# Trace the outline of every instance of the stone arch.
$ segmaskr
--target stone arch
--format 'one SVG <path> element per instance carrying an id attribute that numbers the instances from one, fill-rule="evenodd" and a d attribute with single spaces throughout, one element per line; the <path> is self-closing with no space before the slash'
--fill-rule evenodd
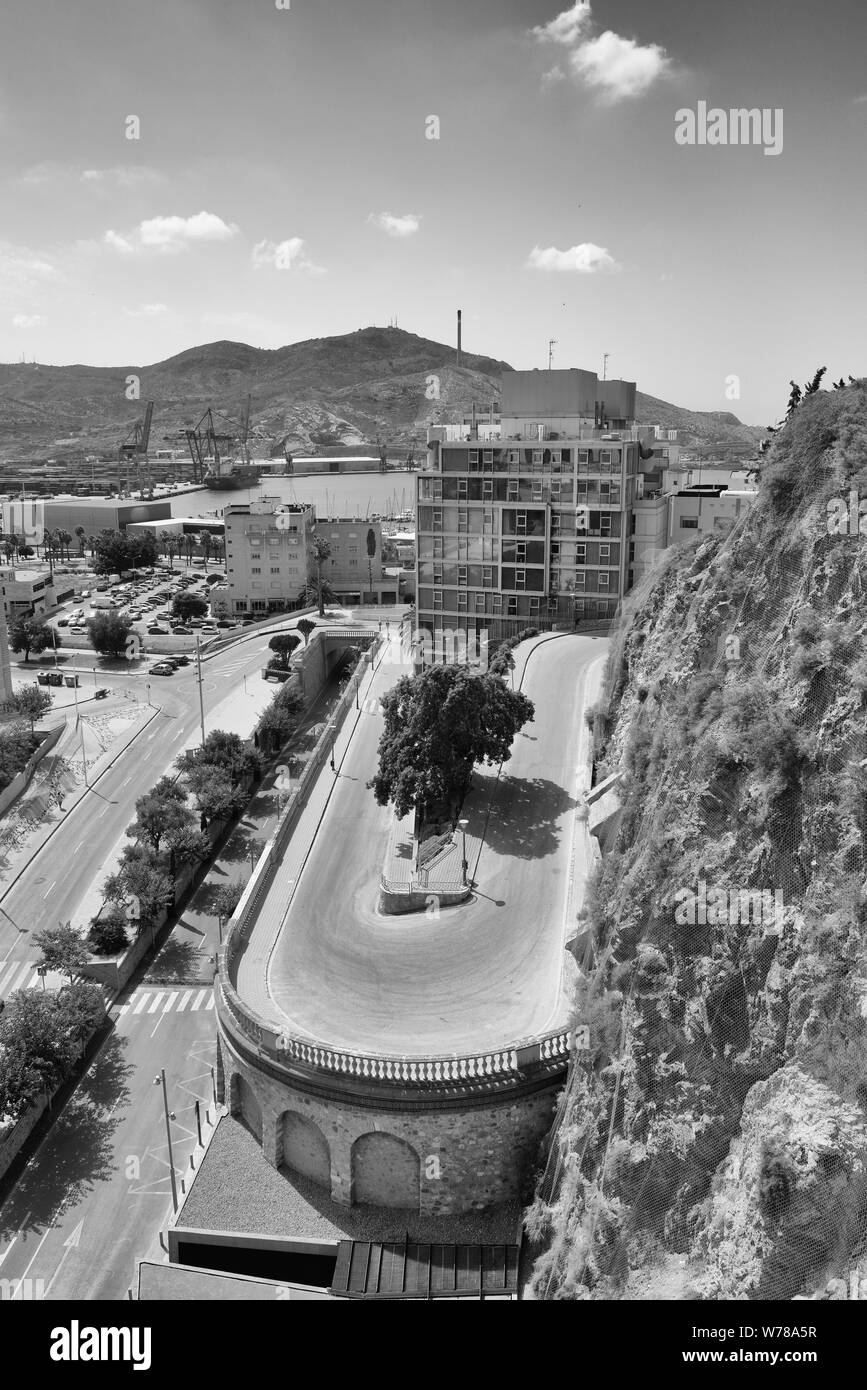
<path id="1" fill-rule="evenodd" d="M 283 1164 L 299 1174 L 330 1191 L 331 1181 L 331 1156 L 328 1142 L 318 1125 L 294 1111 L 288 1111 L 281 1116 L 282 1136 L 282 1152 Z"/>
<path id="2" fill-rule="evenodd" d="M 230 1110 L 232 1114 L 240 1117 L 251 1131 L 261 1145 L 263 1135 L 261 1106 L 251 1085 L 241 1073 L 233 1073 L 230 1085 Z"/>
<path id="3" fill-rule="evenodd" d="M 351 1154 L 352 1204 L 367 1204 L 380 1207 L 418 1210 L 420 1199 L 420 1162 L 418 1154 L 409 1143 L 389 1133 L 373 1132 L 359 1136 L 353 1144 Z"/>

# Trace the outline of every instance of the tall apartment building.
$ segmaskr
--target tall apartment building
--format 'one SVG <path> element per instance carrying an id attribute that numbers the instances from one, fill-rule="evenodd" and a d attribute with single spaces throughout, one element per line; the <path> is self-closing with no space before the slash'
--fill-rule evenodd
<path id="1" fill-rule="evenodd" d="M 310 539 L 315 529 L 315 512 L 312 506 L 284 503 L 272 498 L 262 498 L 248 504 L 226 506 L 224 512 L 226 559 L 226 585 L 211 596 L 216 611 L 238 614 L 281 611 L 297 603 L 308 582 Z"/>
<path id="2" fill-rule="evenodd" d="M 493 643 L 530 626 L 547 629 L 611 620 L 629 586 L 631 510 L 637 494 L 642 433 L 634 429 L 635 383 L 599 380 L 593 373 L 572 370 L 503 373 L 500 439 L 447 439 L 443 429 L 430 430 L 428 468 L 417 478 L 417 623 L 432 634 L 435 653 L 441 648 L 437 633 L 465 632 L 469 642 L 485 629 Z"/>

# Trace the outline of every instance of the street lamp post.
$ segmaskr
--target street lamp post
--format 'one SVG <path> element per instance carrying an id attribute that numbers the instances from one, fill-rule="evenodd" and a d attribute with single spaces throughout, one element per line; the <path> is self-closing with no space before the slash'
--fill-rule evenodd
<path id="1" fill-rule="evenodd" d="M 46 988 L 45 981 L 45 977 L 47 973 L 47 966 L 37 966 L 37 973 L 40 977 L 43 990 L 44 992 Z"/>
<path id="2" fill-rule="evenodd" d="M 222 945 L 222 941 L 223 939 L 222 934 L 224 919 L 222 914 L 218 914 L 218 924 L 219 944 Z"/>
<path id="3" fill-rule="evenodd" d="M 168 1105 L 165 1070 L 161 1069 L 160 1073 L 154 1079 L 153 1084 L 162 1086 L 165 1122 L 168 1148 L 172 1195 L 174 1212 L 178 1209 L 177 1189 L 173 1156 L 170 1120 L 175 1118 L 174 1113 L 169 1111 Z"/>
<path id="4" fill-rule="evenodd" d="M 466 853 L 466 828 L 469 819 L 461 818 L 458 823 L 461 829 L 462 837 L 462 886 L 467 886 L 468 882 L 467 875 L 468 863 Z"/>
<path id="5" fill-rule="evenodd" d="M 149 708 L 151 704 L 150 695 L 150 691 L 151 687 L 150 683 L 146 683 L 147 701 Z"/>
<path id="6" fill-rule="evenodd" d="M 330 753 L 330 768 L 332 772 L 336 772 L 335 755 L 336 733 L 335 729 L 332 733 Z"/>

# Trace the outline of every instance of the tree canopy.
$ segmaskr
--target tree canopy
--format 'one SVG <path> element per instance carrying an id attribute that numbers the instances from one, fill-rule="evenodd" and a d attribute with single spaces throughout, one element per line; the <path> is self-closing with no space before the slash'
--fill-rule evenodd
<path id="1" fill-rule="evenodd" d="M 127 645 L 132 641 L 136 643 L 135 654 L 138 655 L 138 639 L 132 631 L 132 622 L 129 617 L 108 611 L 96 613 L 86 621 L 89 639 L 95 651 L 102 655 L 117 657 L 125 656 L 132 647 Z"/>
<path id="2" fill-rule="evenodd" d="M 31 651 L 38 655 L 47 647 L 55 645 L 59 647 L 61 643 L 59 635 L 55 633 L 53 638 L 53 629 L 38 617 L 27 615 L 21 615 L 13 620 L 9 625 L 8 633 L 10 650 L 16 653 L 23 651 L 25 662 L 29 660 Z"/>
<path id="3" fill-rule="evenodd" d="M 155 564 L 157 557 L 157 540 L 153 535 L 146 533 L 134 534 L 118 531 L 103 531 L 96 539 L 94 561 L 94 568 L 98 574 L 122 573 L 131 569 L 151 567 Z"/>
<path id="4" fill-rule="evenodd" d="M 394 803 L 396 813 L 402 817 L 414 808 L 446 806 L 454 810 L 464 798 L 475 763 L 497 764 L 508 759 L 515 734 L 534 717 L 534 704 L 522 693 L 509 690 L 497 674 L 473 674 L 459 665 L 437 665 L 414 677 L 403 677 L 381 700 L 386 722 L 379 746 L 379 770 L 370 784 L 379 805 Z"/>
<path id="5" fill-rule="evenodd" d="M 208 601 L 197 594 L 183 593 L 175 596 L 172 607 L 173 614 L 182 621 L 191 618 L 204 617 L 208 612 Z"/>

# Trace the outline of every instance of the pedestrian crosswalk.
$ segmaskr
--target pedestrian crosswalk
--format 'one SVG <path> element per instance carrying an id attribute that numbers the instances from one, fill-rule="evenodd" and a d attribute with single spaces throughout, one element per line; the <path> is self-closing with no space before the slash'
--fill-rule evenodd
<path id="1" fill-rule="evenodd" d="M 119 1006 L 120 1015 L 130 1014 L 134 1017 L 149 1014 L 193 1012 L 214 1010 L 214 994 L 212 988 L 197 988 L 172 990 L 168 989 L 136 989 L 126 1002 Z"/>
<path id="2" fill-rule="evenodd" d="M 43 978 L 37 973 L 37 962 L 24 963 L 19 959 L 11 963 L 7 961 L 0 964 L 0 999 L 8 998 L 12 994 L 20 990 L 41 987 Z M 68 982 L 68 978 L 58 972 L 50 971 L 44 976 L 44 985 L 46 990 L 56 989 Z"/>

